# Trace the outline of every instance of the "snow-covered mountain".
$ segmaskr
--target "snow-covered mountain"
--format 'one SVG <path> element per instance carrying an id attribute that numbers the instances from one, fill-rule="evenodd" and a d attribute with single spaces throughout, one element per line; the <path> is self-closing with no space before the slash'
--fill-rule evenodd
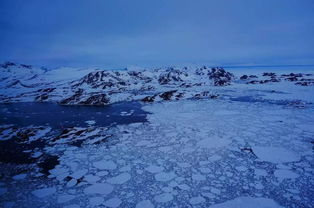
<path id="1" fill-rule="evenodd" d="M 236 76 L 222 68 L 211 68 L 205 67 L 186 68 L 188 67 L 176 68 L 171 67 L 150 70 L 146 69 L 114 71 L 91 68 L 59 68 L 50 70 L 29 65 L 11 63 L 10 61 L 0 65 L 1 76 L 0 81 L 0 102 L 22 102 L 26 101 L 47 102 L 57 102 L 64 105 L 104 105 L 121 101 L 126 101 L 137 100 L 145 102 L 151 102 L 163 100 L 167 100 L 211 98 L 215 98 L 222 89 L 230 89 L 234 85 L 241 86 L 269 84 L 281 82 L 290 83 L 289 85 L 308 86 L 314 85 L 313 75 L 310 73 L 299 73 L 277 74 L 273 72 L 265 72 L 258 74 L 254 73 L 250 75 L 243 74 Z"/>

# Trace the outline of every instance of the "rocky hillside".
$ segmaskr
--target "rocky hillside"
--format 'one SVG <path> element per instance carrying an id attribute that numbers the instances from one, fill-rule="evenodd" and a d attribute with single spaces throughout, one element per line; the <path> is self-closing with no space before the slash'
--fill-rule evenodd
<path id="1" fill-rule="evenodd" d="M 136 100 L 144 102 L 153 102 L 167 100 L 214 98 L 218 96 L 218 91 L 222 89 L 229 89 L 228 86 L 238 84 L 244 85 L 261 84 L 270 84 L 284 81 L 300 86 L 309 86 L 314 85 L 314 80 L 312 74 L 300 73 L 281 74 L 281 75 L 271 72 L 266 72 L 259 75 L 246 75 L 236 76 L 222 68 L 218 67 L 214 68 L 203 67 L 189 68 L 185 67 L 181 68 L 173 68 L 173 67 L 150 70 L 128 70 L 112 71 L 93 68 L 78 69 L 76 68 L 62 68 L 50 70 L 43 68 L 9 62 L 0 65 L 1 74 L 0 79 L 0 102 L 19 102 L 23 101 L 50 102 L 57 102 L 63 105 L 105 105 L 121 101 L 129 101 Z"/>

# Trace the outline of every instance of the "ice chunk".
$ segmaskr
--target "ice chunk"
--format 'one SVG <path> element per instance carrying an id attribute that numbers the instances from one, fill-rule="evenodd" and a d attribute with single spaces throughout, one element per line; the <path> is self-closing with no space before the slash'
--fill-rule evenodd
<path id="1" fill-rule="evenodd" d="M 112 170 L 116 169 L 117 165 L 114 162 L 110 161 L 96 161 L 98 162 L 94 162 L 93 165 L 95 167 L 101 170 Z"/>
<path id="2" fill-rule="evenodd" d="M 206 202 L 205 201 L 205 199 L 203 197 L 199 196 L 195 197 L 194 197 L 189 200 L 190 204 L 194 205 L 198 204 Z"/>
<path id="3" fill-rule="evenodd" d="M 91 206 L 97 206 L 101 205 L 104 201 L 103 197 L 93 197 L 89 199 L 89 202 Z"/>
<path id="4" fill-rule="evenodd" d="M 12 177 L 14 180 L 21 180 L 26 179 L 24 178 L 28 175 L 26 174 L 18 174 L 20 175 L 16 175 Z"/>
<path id="5" fill-rule="evenodd" d="M 56 192 L 56 188 L 54 187 L 49 187 L 51 188 L 46 188 L 40 189 L 33 191 L 32 192 L 33 195 L 39 198 L 43 198 L 53 194 Z"/>
<path id="6" fill-rule="evenodd" d="M 100 177 L 92 175 L 87 175 L 83 178 L 89 183 L 94 183 L 100 180 Z"/>
<path id="7" fill-rule="evenodd" d="M 142 201 L 138 203 L 137 202 L 136 208 L 154 208 L 154 205 L 151 203 L 152 202 L 148 200 L 144 200 Z"/>
<path id="8" fill-rule="evenodd" d="M 197 181 L 201 181 L 206 180 L 206 177 L 204 175 L 198 174 L 193 174 L 192 177 L 193 180 Z"/>
<path id="9" fill-rule="evenodd" d="M 73 205 L 69 205 L 62 207 L 65 208 L 80 208 L 80 206 L 75 204 L 71 204 Z"/>
<path id="10" fill-rule="evenodd" d="M 107 181 L 112 184 L 122 184 L 128 181 L 129 179 L 130 181 L 131 175 L 128 173 L 123 173 L 119 175 L 108 179 Z"/>
<path id="11" fill-rule="evenodd" d="M 157 173 L 162 172 L 164 168 L 159 166 L 151 165 L 144 170 L 146 170 L 151 173 Z"/>
<path id="12" fill-rule="evenodd" d="M 92 194 L 99 194 L 106 195 L 110 194 L 113 190 L 113 187 L 111 185 L 104 183 L 99 183 L 91 185 L 84 189 L 84 193 L 87 194 L 91 195 Z"/>
<path id="13" fill-rule="evenodd" d="M 158 181 L 160 181 L 164 182 L 169 181 L 175 178 L 176 176 L 177 175 L 173 172 L 163 172 L 159 173 L 155 175 L 155 179 Z"/>
<path id="14" fill-rule="evenodd" d="M 157 195 L 153 198 L 158 202 L 162 202 L 163 203 L 173 200 L 173 196 L 169 193 L 162 193 L 164 194 Z"/>
<path id="15" fill-rule="evenodd" d="M 82 170 L 74 171 L 74 172 L 71 176 L 76 179 L 79 179 L 83 177 L 88 171 L 89 170 L 83 169 Z"/>
<path id="16" fill-rule="evenodd" d="M 215 148 L 219 148 L 227 146 L 232 142 L 229 140 L 224 138 L 214 137 L 209 137 L 207 138 L 202 140 L 198 142 L 198 146 L 200 146 L 202 148 L 209 148 L 207 149 Z"/>
<path id="17" fill-rule="evenodd" d="M 293 179 L 298 177 L 299 175 L 295 173 L 290 170 L 276 170 L 274 173 L 275 176 L 279 178 L 279 180 L 282 180 L 286 178 L 290 178 Z"/>
<path id="18" fill-rule="evenodd" d="M 272 200 L 271 199 L 263 198 L 244 197 L 240 197 L 235 199 L 218 204 L 213 205 L 208 208 L 254 208 L 282 208 L 284 207 L 280 206 Z"/>
<path id="19" fill-rule="evenodd" d="M 88 120 L 84 122 L 90 126 L 94 125 L 95 123 L 96 125 L 96 121 L 94 120 Z"/>
<path id="20" fill-rule="evenodd" d="M 76 185 L 77 184 L 77 180 L 76 179 L 72 179 L 68 182 L 67 182 L 66 186 L 68 187 L 72 187 Z"/>
<path id="21" fill-rule="evenodd" d="M 76 197 L 72 195 L 62 195 L 58 197 L 57 202 L 60 203 L 64 203 L 72 200 Z"/>
<path id="22" fill-rule="evenodd" d="M 288 150 L 284 148 L 278 147 L 263 147 L 255 146 L 254 148 L 253 146 L 253 151 L 258 158 L 264 161 L 266 161 L 274 163 L 281 163 L 288 162 L 299 161 L 300 160 L 300 156 L 296 153 L 292 151 Z"/>
<path id="23" fill-rule="evenodd" d="M 115 197 L 115 198 L 110 199 L 104 202 L 104 204 L 105 206 L 114 208 L 119 207 L 119 206 L 122 202 L 119 198 Z"/>

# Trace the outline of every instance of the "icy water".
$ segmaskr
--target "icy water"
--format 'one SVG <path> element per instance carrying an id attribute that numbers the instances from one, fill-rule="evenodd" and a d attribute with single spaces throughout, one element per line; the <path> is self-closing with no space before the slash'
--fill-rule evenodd
<path id="1" fill-rule="evenodd" d="M 0 104 L 0 124 L 12 124 L 23 127 L 32 125 L 37 126 L 44 125 L 48 125 L 54 128 L 81 127 L 85 127 L 89 125 L 102 126 L 108 126 L 116 124 L 125 124 L 141 122 L 146 122 L 146 112 L 141 109 L 141 105 L 136 102 L 123 102 L 106 106 L 64 106 L 53 103 L 22 103 Z"/>

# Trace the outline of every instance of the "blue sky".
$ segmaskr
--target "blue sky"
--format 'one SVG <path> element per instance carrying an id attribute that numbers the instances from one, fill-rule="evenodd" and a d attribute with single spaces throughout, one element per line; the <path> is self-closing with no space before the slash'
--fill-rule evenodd
<path id="1" fill-rule="evenodd" d="M 140 65 L 144 66 L 195 63 L 221 65 L 246 64 L 314 64 L 314 0 L 308 0 L 141 0 L 6 0 L 0 0 L 0 61 L 8 60 L 30 64 L 49 66 L 110 66 L 117 67 L 131 65 Z"/>

